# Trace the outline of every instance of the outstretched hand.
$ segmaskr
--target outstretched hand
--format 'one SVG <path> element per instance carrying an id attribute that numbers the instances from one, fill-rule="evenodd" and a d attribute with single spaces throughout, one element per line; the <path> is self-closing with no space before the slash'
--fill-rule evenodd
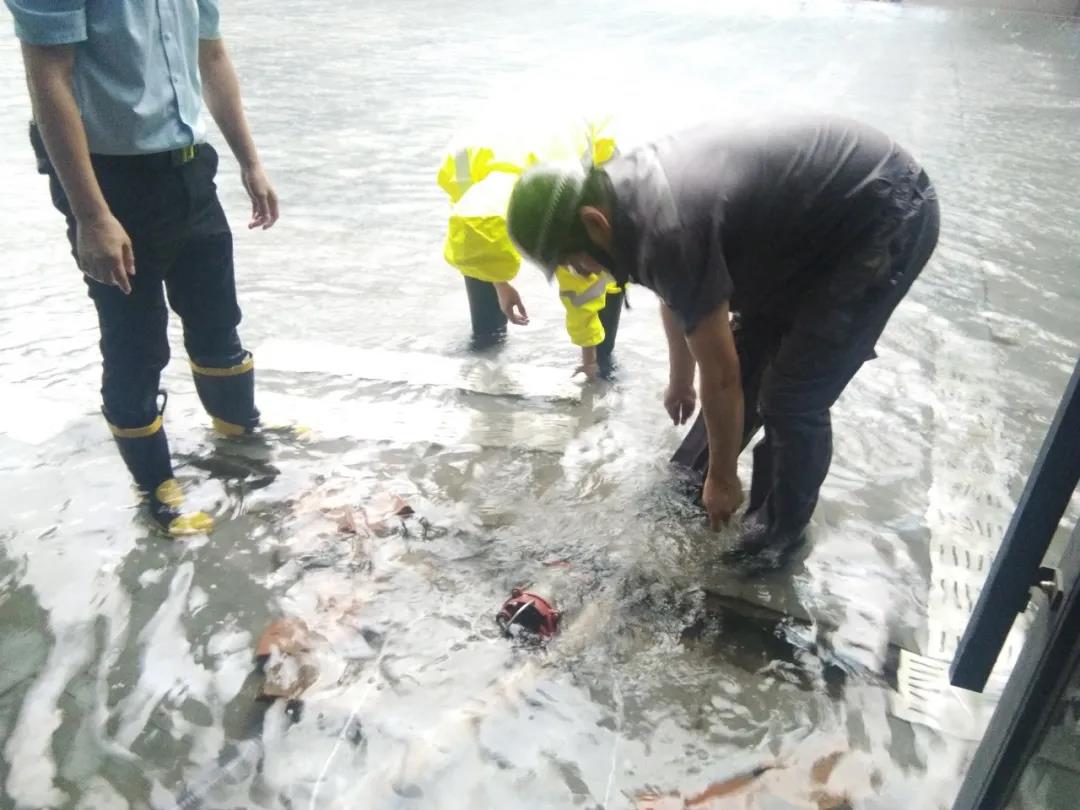
<path id="1" fill-rule="evenodd" d="M 516 289 L 509 283 L 495 283 L 500 309 L 510 322 L 519 326 L 528 325 L 529 319 L 520 295 Z"/>

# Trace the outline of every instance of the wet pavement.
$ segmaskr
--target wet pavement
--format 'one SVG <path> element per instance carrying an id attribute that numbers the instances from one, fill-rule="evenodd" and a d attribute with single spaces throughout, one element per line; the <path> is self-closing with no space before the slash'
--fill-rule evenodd
<path id="1" fill-rule="evenodd" d="M 26 100 L 15 41 L 0 54 L 1 247 L 12 278 L 0 301 L 0 499 L 0 807 L 631 808 L 638 806 L 946 808 L 959 783 L 978 711 L 947 692 L 915 699 L 907 679 L 947 659 L 1074 362 L 1080 337 L 1079 222 L 1080 28 L 1041 17 L 878 4 L 631 2 L 508 4 L 496 10 L 443 1 L 282 6 L 234 0 L 224 20 L 258 143 L 282 201 L 283 220 L 268 234 L 243 230 L 246 205 L 234 166 L 224 159 L 219 188 L 235 227 L 245 343 L 256 352 L 263 413 L 311 425 L 309 437 L 237 444 L 211 436 L 180 355 L 167 370 L 169 432 L 191 497 L 218 518 L 211 537 L 174 544 L 151 535 L 137 519 L 128 482 L 96 408 L 99 368 L 95 320 L 25 140 Z M 643 136 L 703 118 L 790 107 L 843 111 L 885 128 L 924 161 L 943 201 L 940 250 L 834 412 L 837 446 L 806 556 L 780 575 L 742 581 L 718 562 L 723 544 L 679 496 L 666 461 L 679 439 L 659 405 L 667 364 L 653 298 L 634 292 L 618 338 L 619 379 L 613 387 L 567 388 L 575 363 L 555 294 L 527 270 L 520 284 L 534 322 L 479 358 L 468 353 L 465 290 L 440 253 L 446 202 L 433 180 L 445 143 L 498 99 L 532 98 L 604 104 Z M 261 701 L 253 654 L 262 630 L 279 617 L 302 620 L 310 633 L 300 659 L 316 673 L 300 704 Z M 562 631 L 543 653 L 502 638 L 493 616 L 514 586 L 531 583 L 563 610 Z M 340 529 L 381 491 L 400 494 L 417 513 L 374 531 Z M 725 794 L 708 786 L 758 771 Z"/>

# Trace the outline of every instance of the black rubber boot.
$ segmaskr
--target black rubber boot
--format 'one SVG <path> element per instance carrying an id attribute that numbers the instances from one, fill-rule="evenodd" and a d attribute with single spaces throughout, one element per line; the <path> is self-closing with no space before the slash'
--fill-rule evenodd
<path id="1" fill-rule="evenodd" d="M 757 511 L 763 506 L 772 488 L 772 465 L 771 450 L 767 436 L 757 442 L 752 451 L 752 471 L 750 491 L 746 509 L 747 514 Z"/>
<path id="2" fill-rule="evenodd" d="M 203 512 L 183 513 L 180 509 L 184 499 L 182 490 L 173 473 L 166 434 L 160 413 L 150 425 L 132 428 L 119 428 L 106 418 L 123 460 L 139 489 L 146 498 L 150 515 L 158 527 L 171 536 L 183 536 L 207 532 L 213 527 L 212 518 Z"/>
<path id="3" fill-rule="evenodd" d="M 765 508 L 746 515 L 743 519 L 739 536 L 732 548 L 724 553 L 723 560 L 737 566 L 747 573 L 761 572 L 781 568 L 806 541 L 805 527 L 770 520 Z"/>
<path id="4" fill-rule="evenodd" d="M 805 531 L 816 506 L 820 489 L 831 463 L 832 449 L 831 421 L 828 411 L 795 416 L 765 417 L 765 439 L 755 447 L 755 468 L 751 494 L 752 509 L 748 509 L 739 538 L 725 557 L 730 561 L 742 561 L 761 555 L 780 563 L 805 541 Z"/>
<path id="5" fill-rule="evenodd" d="M 260 415 L 254 403 L 254 362 L 251 354 L 246 351 L 240 363 L 224 368 L 201 364 L 191 359 L 191 364 L 196 390 L 205 410 L 212 418 L 214 428 L 224 436 L 239 436 L 252 433 L 260 424 Z"/>

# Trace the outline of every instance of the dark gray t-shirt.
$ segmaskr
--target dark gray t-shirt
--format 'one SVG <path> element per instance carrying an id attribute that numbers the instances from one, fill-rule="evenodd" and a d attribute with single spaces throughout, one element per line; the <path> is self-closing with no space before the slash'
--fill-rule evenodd
<path id="1" fill-rule="evenodd" d="M 732 310 L 747 315 L 791 316 L 802 298 L 824 274 L 842 272 L 844 260 L 878 232 L 897 184 L 920 170 L 913 159 L 882 132 L 854 121 L 830 117 L 788 119 L 729 127 L 703 125 L 615 158 L 604 166 L 614 188 L 614 224 L 617 272 L 653 290 L 675 312 L 688 332 L 719 305 L 729 301 Z"/>

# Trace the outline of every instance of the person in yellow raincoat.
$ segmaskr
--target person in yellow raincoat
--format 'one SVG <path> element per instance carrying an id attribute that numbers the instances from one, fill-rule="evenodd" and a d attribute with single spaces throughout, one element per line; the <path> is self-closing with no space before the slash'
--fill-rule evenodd
<path id="1" fill-rule="evenodd" d="M 553 130 L 548 123 L 541 130 L 529 126 L 527 135 L 494 126 L 481 133 L 463 135 L 450 145 L 437 174 L 438 185 L 448 194 L 451 206 L 443 257 L 465 277 L 475 344 L 484 346 L 505 336 L 506 322 L 526 326 L 529 317 L 519 292 L 512 284 L 522 260 L 508 236 L 505 216 L 510 194 L 518 177 L 527 168 L 543 161 L 573 161 L 589 166 L 602 164 L 617 153 L 609 119 L 590 120 L 580 119 Z M 555 274 L 566 315 L 566 328 L 572 342 L 581 349 L 581 363 L 577 370 L 592 379 L 609 376 L 612 369 L 612 353 L 625 293 L 608 275 L 583 276 L 566 267 L 558 267 Z"/>

